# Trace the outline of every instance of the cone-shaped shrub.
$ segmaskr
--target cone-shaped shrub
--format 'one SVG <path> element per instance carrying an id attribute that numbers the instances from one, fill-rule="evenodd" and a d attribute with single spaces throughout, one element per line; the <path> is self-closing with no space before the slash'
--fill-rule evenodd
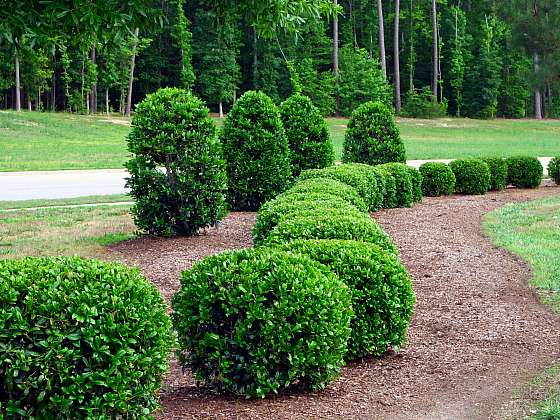
<path id="1" fill-rule="evenodd" d="M 302 170 L 321 168 L 329 166 L 334 163 L 334 151 L 329 132 L 328 127 L 318 108 L 316 108 L 308 97 L 300 94 L 294 94 L 281 104 L 280 109 L 282 121 L 286 134 L 290 150 L 290 156 L 292 168 L 292 175 L 297 176 Z"/>
<path id="2" fill-rule="evenodd" d="M 277 393 L 293 385 L 303 389 L 321 389 L 338 376 L 343 360 L 350 331 L 349 324 L 352 314 L 349 289 L 327 267 L 304 256 L 263 248 L 256 248 L 212 255 L 181 274 L 181 289 L 173 298 L 173 319 L 179 340 L 179 358 L 184 367 L 190 366 L 197 380 L 221 390 L 250 397 Z"/>
<path id="3" fill-rule="evenodd" d="M 237 210 L 257 210 L 261 204 L 273 198 L 287 188 L 291 175 L 288 145 L 278 109 L 270 98 L 262 92 L 248 91 L 234 105 L 225 120 L 222 135 L 222 141 L 227 170 L 230 205 Z"/>
<path id="4" fill-rule="evenodd" d="M 369 102 L 360 106 L 353 112 L 345 135 L 343 157 L 344 162 L 354 162 L 375 165 L 392 162 L 406 163 L 405 147 L 396 124 L 393 111 L 385 105 L 379 102 Z"/>
<path id="5" fill-rule="evenodd" d="M 339 240 L 296 240 L 277 246 L 282 250 L 304 254 L 329 267 L 351 290 L 354 315 L 351 322 L 351 331 L 346 359 L 352 359 L 372 354 L 378 356 L 382 354 L 390 347 L 399 347 L 404 343 L 415 300 L 410 278 L 396 255 L 386 252 L 376 245 L 363 242 Z"/>
<path id="6" fill-rule="evenodd" d="M 202 228 L 214 225 L 226 215 L 225 195 L 227 187 L 225 168 L 220 145 L 216 135 L 215 125 L 203 102 L 185 90 L 174 88 L 165 88 L 147 96 L 137 107 L 132 122 L 132 129 L 128 137 L 128 148 L 134 157 L 125 164 L 130 174 L 127 183 L 135 203 L 131 210 L 138 228 L 151 234 L 166 235 L 192 235 Z"/>
<path id="7" fill-rule="evenodd" d="M 514 156 L 506 159 L 508 170 L 508 182 L 518 188 L 537 188 L 540 186 L 543 176 L 543 168 L 538 158 L 526 156 Z"/>
<path id="8" fill-rule="evenodd" d="M 453 194 L 456 182 L 454 173 L 447 164 L 440 162 L 426 162 L 420 166 L 419 170 L 422 175 L 422 191 L 425 196 L 434 197 Z"/>
<path id="9" fill-rule="evenodd" d="M 456 182 L 455 190 L 459 193 L 475 195 L 480 195 L 484 194 L 489 190 L 491 183 L 491 174 L 488 165 L 483 161 L 479 159 L 459 159 L 451 162 L 449 165 L 455 176 Z"/>
<path id="10" fill-rule="evenodd" d="M 34 258 L 0 261 L 0 417 L 45 419 L 58 418 L 87 418 L 96 419 L 148 417 L 158 406 L 158 391 L 168 367 L 168 356 L 175 343 L 165 303 L 153 284 L 144 278 L 137 269 L 131 269 L 123 265 L 73 257 L 69 258 Z"/>
<path id="11" fill-rule="evenodd" d="M 507 186 L 508 170 L 507 164 L 504 158 L 496 157 L 487 157 L 481 159 L 488 165 L 491 173 L 490 190 L 498 191 L 503 190 Z"/>

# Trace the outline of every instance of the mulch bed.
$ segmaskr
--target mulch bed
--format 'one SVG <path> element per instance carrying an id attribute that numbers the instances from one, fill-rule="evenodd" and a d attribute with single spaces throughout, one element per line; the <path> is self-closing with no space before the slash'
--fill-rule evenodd
<path id="1" fill-rule="evenodd" d="M 166 419 L 213 418 L 502 418 L 507 414 L 504 410 L 514 390 L 560 357 L 560 318 L 539 303 L 534 292 L 526 285 L 531 273 L 530 268 L 518 257 L 494 247 L 481 231 L 481 221 L 484 214 L 511 202 L 525 201 L 560 194 L 560 187 L 547 186 L 537 190 L 511 190 L 479 196 L 458 196 L 426 199 L 412 209 L 394 209 L 382 211 L 372 215 L 397 242 L 403 261 L 413 278 L 417 301 L 406 347 L 385 357 L 364 359 L 343 368 L 341 377 L 321 393 L 294 393 L 258 400 L 215 395 L 207 389 L 198 387 L 189 372 L 182 373 L 174 359 L 161 394 L 162 410 L 157 416 Z M 232 213 L 216 228 L 196 237 L 165 239 L 144 238 L 123 243 L 111 248 L 110 257 L 139 267 L 156 285 L 168 302 L 179 286 L 180 272 L 205 256 L 224 250 L 251 246 L 251 230 L 255 217 L 254 213 Z"/>

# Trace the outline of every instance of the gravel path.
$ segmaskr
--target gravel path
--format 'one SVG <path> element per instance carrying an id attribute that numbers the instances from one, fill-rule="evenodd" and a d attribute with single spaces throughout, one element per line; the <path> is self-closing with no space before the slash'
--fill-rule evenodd
<path id="1" fill-rule="evenodd" d="M 375 218 L 397 242 L 404 262 L 413 278 L 417 304 L 409 333 L 409 344 L 397 354 L 391 353 L 382 358 L 370 358 L 345 366 L 339 380 L 320 393 L 292 394 L 255 401 L 215 395 L 197 386 L 189 373 L 182 375 L 174 361 L 162 393 L 162 411 L 158 418 L 173 419 L 202 418 L 452 418 L 503 418 L 507 413 L 502 410 L 515 389 L 560 357 L 560 318 L 538 303 L 535 294 L 526 286 L 531 270 L 521 259 L 503 250 L 496 249 L 481 231 L 481 221 L 484 214 L 511 202 L 523 201 L 560 194 L 560 187 L 544 187 L 538 190 L 509 190 L 484 196 L 456 196 L 445 198 L 426 199 L 412 209 L 391 209 L 374 214 Z M 250 230 L 254 221 L 253 213 L 233 213 L 216 229 L 210 229 L 207 234 L 192 238 L 144 239 L 123 243 L 112 248 L 113 258 L 140 266 L 168 300 L 178 287 L 178 273 L 206 255 L 226 249 L 250 246 Z"/>

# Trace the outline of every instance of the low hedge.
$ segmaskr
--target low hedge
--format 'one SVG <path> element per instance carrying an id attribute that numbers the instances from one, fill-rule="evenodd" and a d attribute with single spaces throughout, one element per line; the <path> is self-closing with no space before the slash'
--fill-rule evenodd
<path id="1" fill-rule="evenodd" d="M 328 178 L 340 181 L 355 188 L 366 203 L 370 210 L 378 209 L 381 205 L 379 192 L 376 181 L 376 177 L 372 174 L 369 165 L 344 164 L 321 169 L 303 171 L 300 175 L 299 180 L 305 180 L 315 178 Z"/>
<path id="2" fill-rule="evenodd" d="M 407 166 L 408 170 L 410 174 L 412 186 L 412 198 L 413 202 L 421 202 L 423 198 L 422 187 L 422 175 L 419 170 L 411 166 Z"/>
<path id="3" fill-rule="evenodd" d="M 435 197 L 445 195 L 450 195 L 454 192 L 456 181 L 454 173 L 448 165 L 440 162 L 426 162 L 420 166 L 419 170 L 422 175 L 422 191 L 425 196 Z"/>
<path id="4" fill-rule="evenodd" d="M 548 167 L 548 175 L 553 179 L 556 184 L 560 185 L 560 157 L 555 157 L 549 162 Z"/>
<path id="5" fill-rule="evenodd" d="M 359 216 L 355 215 L 341 215 L 331 216 L 326 214 L 315 216 L 289 218 L 282 221 L 272 230 L 266 243 L 268 245 L 280 244 L 286 242 L 297 239 L 341 239 L 362 241 L 377 244 L 382 248 L 389 252 L 397 253 L 397 249 L 395 243 L 369 215 L 365 214 Z"/>
<path id="6" fill-rule="evenodd" d="M 364 213 L 356 207 L 343 200 L 338 200 L 333 197 L 333 199 L 321 201 L 311 200 L 295 201 L 287 200 L 277 201 L 273 200 L 264 204 L 258 212 L 253 229 L 253 243 L 258 246 L 262 244 L 267 239 L 269 234 L 279 222 L 287 218 L 306 216 L 310 216 L 314 214 L 328 214 L 332 215 L 339 214 L 359 215 Z"/>
<path id="7" fill-rule="evenodd" d="M 342 365 L 350 330 L 349 325 L 352 314 L 349 289 L 327 267 L 304 256 L 262 248 L 256 248 L 212 255 L 182 273 L 181 288 L 173 298 L 173 321 L 178 334 L 180 348 L 178 355 L 181 364 L 192 369 L 196 379 L 219 390 L 250 397 L 278 393 L 292 385 L 302 389 L 320 390 L 336 378 Z"/>
<path id="8" fill-rule="evenodd" d="M 158 406 L 158 391 L 168 367 L 168 355 L 175 342 L 165 304 L 154 285 L 145 279 L 137 269 L 131 269 L 119 264 L 77 258 L 58 257 L 0 261 L 0 412 L 11 418 L 145 418 Z"/>
<path id="9" fill-rule="evenodd" d="M 378 173 L 382 176 L 385 188 L 384 189 L 384 195 L 383 199 L 382 208 L 394 208 L 398 207 L 397 193 L 396 188 L 396 182 L 395 178 L 389 170 L 380 166 L 376 166 L 375 168 Z"/>
<path id="10" fill-rule="evenodd" d="M 508 182 L 518 188 L 537 188 L 540 186 L 543 176 L 543 168 L 541 163 L 536 157 L 522 156 L 514 156 L 506 159 L 508 170 Z"/>
<path id="11" fill-rule="evenodd" d="M 456 191 L 465 194 L 484 194 L 489 190 L 491 181 L 491 174 L 488 165 L 483 161 L 479 159 L 459 159 L 451 162 L 449 165 L 455 176 L 456 180 Z"/>
<path id="12" fill-rule="evenodd" d="M 279 249 L 304 254 L 329 267 L 350 288 L 354 313 L 351 323 L 351 332 L 346 359 L 353 359 L 371 354 L 378 356 L 383 354 L 390 347 L 399 347 L 405 342 L 407 331 L 415 301 L 410 278 L 405 269 L 396 256 L 386 252 L 378 246 L 363 242 L 339 240 L 297 240 L 279 245 Z"/>
<path id="13" fill-rule="evenodd" d="M 412 178 L 408 165 L 401 163 L 389 163 L 378 166 L 386 170 L 395 178 L 396 202 L 396 207 L 411 207 L 413 203 L 413 199 L 414 195 Z"/>
<path id="14" fill-rule="evenodd" d="M 490 170 L 491 177 L 490 186 L 490 190 L 499 191 L 505 189 L 507 185 L 508 181 L 508 167 L 505 159 L 498 157 L 487 157 L 481 159 L 487 164 Z"/>
<path id="15" fill-rule="evenodd" d="M 285 199 L 289 200 L 291 196 L 305 194 L 328 194 L 340 197 L 362 210 L 367 212 L 368 206 L 355 189 L 347 184 L 330 178 L 314 178 L 312 179 L 306 179 L 299 181 L 287 191 L 276 198 L 282 197 Z"/>

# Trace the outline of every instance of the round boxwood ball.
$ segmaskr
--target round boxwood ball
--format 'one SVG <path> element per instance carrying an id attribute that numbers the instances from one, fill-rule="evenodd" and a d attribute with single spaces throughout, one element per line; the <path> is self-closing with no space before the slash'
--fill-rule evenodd
<path id="1" fill-rule="evenodd" d="M 548 175 L 554 180 L 556 184 L 560 185 L 560 157 L 555 157 L 549 162 L 548 169 Z"/>
<path id="2" fill-rule="evenodd" d="M 257 210 L 261 204 L 273 198 L 287 188 L 291 179 L 291 169 L 288 144 L 278 109 L 271 99 L 263 92 L 248 91 L 235 103 L 225 119 L 221 137 L 226 165 L 230 203 L 233 209 L 240 210 Z"/>
<path id="3" fill-rule="evenodd" d="M 150 234 L 161 235 L 192 235 L 202 228 L 216 225 L 227 213 L 225 196 L 227 184 L 224 162 L 214 123 L 204 103 L 186 90 L 174 88 L 165 88 L 147 96 L 137 107 L 132 122 L 132 129 L 128 137 L 128 148 L 134 157 L 125 164 L 130 175 L 126 183 L 135 202 L 131 211 L 138 228 Z"/>
<path id="4" fill-rule="evenodd" d="M 344 139 L 343 162 L 354 162 L 375 165 L 392 162 L 406 163 L 405 147 L 396 124 L 393 111 L 381 102 L 368 102 L 358 107 L 352 114 Z"/>
<path id="5" fill-rule="evenodd" d="M 422 175 L 422 190 L 424 195 L 427 196 L 434 197 L 446 195 L 450 195 L 454 192 L 456 181 L 454 173 L 447 164 L 439 162 L 426 162 L 420 166 L 419 170 Z"/>
<path id="6" fill-rule="evenodd" d="M 398 348 L 405 342 L 415 300 L 410 278 L 397 256 L 386 252 L 376 245 L 363 242 L 340 240 L 296 240 L 277 246 L 282 250 L 301 253 L 329 267 L 350 288 L 354 313 L 350 326 L 352 331 L 350 336 L 346 358 L 350 360 L 368 355 L 382 355 L 389 347 Z"/>
<path id="7" fill-rule="evenodd" d="M 346 349 L 350 331 L 349 324 L 352 314 L 349 289 L 328 268 L 304 256 L 263 248 L 257 248 L 217 254 L 206 258 L 182 274 L 181 288 L 173 298 L 173 321 L 179 337 L 179 359 L 184 367 L 189 366 L 197 379 L 219 390 L 251 397 L 277 393 L 291 386 L 315 390 L 321 389 L 338 376 Z"/>
<path id="8" fill-rule="evenodd" d="M 314 106 L 310 98 L 300 94 L 295 94 L 286 99 L 280 106 L 280 112 L 282 121 L 289 144 L 292 169 L 292 174 L 296 177 L 302 170 L 327 167 L 334 163 L 334 150 L 327 125 L 318 108 Z"/>
<path id="9" fill-rule="evenodd" d="M 19 418 L 146 418 L 158 406 L 158 391 L 168 367 L 168 356 L 175 343 L 166 306 L 154 285 L 142 277 L 139 271 L 120 264 L 77 258 L 58 257 L 0 261 L 0 412 L 15 414 Z"/>
<path id="10" fill-rule="evenodd" d="M 491 183 L 491 174 L 488 165 L 483 161 L 479 159 L 459 159 L 451 162 L 449 165 L 455 176 L 456 180 L 456 190 L 458 193 L 478 195 L 484 194 L 489 190 Z"/>
<path id="11" fill-rule="evenodd" d="M 506 159 L 508 170 L 508 182 L 514 186 L 520 188 L 537 188 L 540 186 L 543 176 L 543 168 L 538 158 L 527 156 L 514 156 Z"/>
<path id="12" fill-rule="evenodd" d="M 481 159 L 489 166 L 490 171 L 491 175 L 490 190 L 499 191 L 505 189 L 507 185 L 508 173 L 508 167 L 506 162 L 504 158 L 498 157 L 486 157 Z"/>

